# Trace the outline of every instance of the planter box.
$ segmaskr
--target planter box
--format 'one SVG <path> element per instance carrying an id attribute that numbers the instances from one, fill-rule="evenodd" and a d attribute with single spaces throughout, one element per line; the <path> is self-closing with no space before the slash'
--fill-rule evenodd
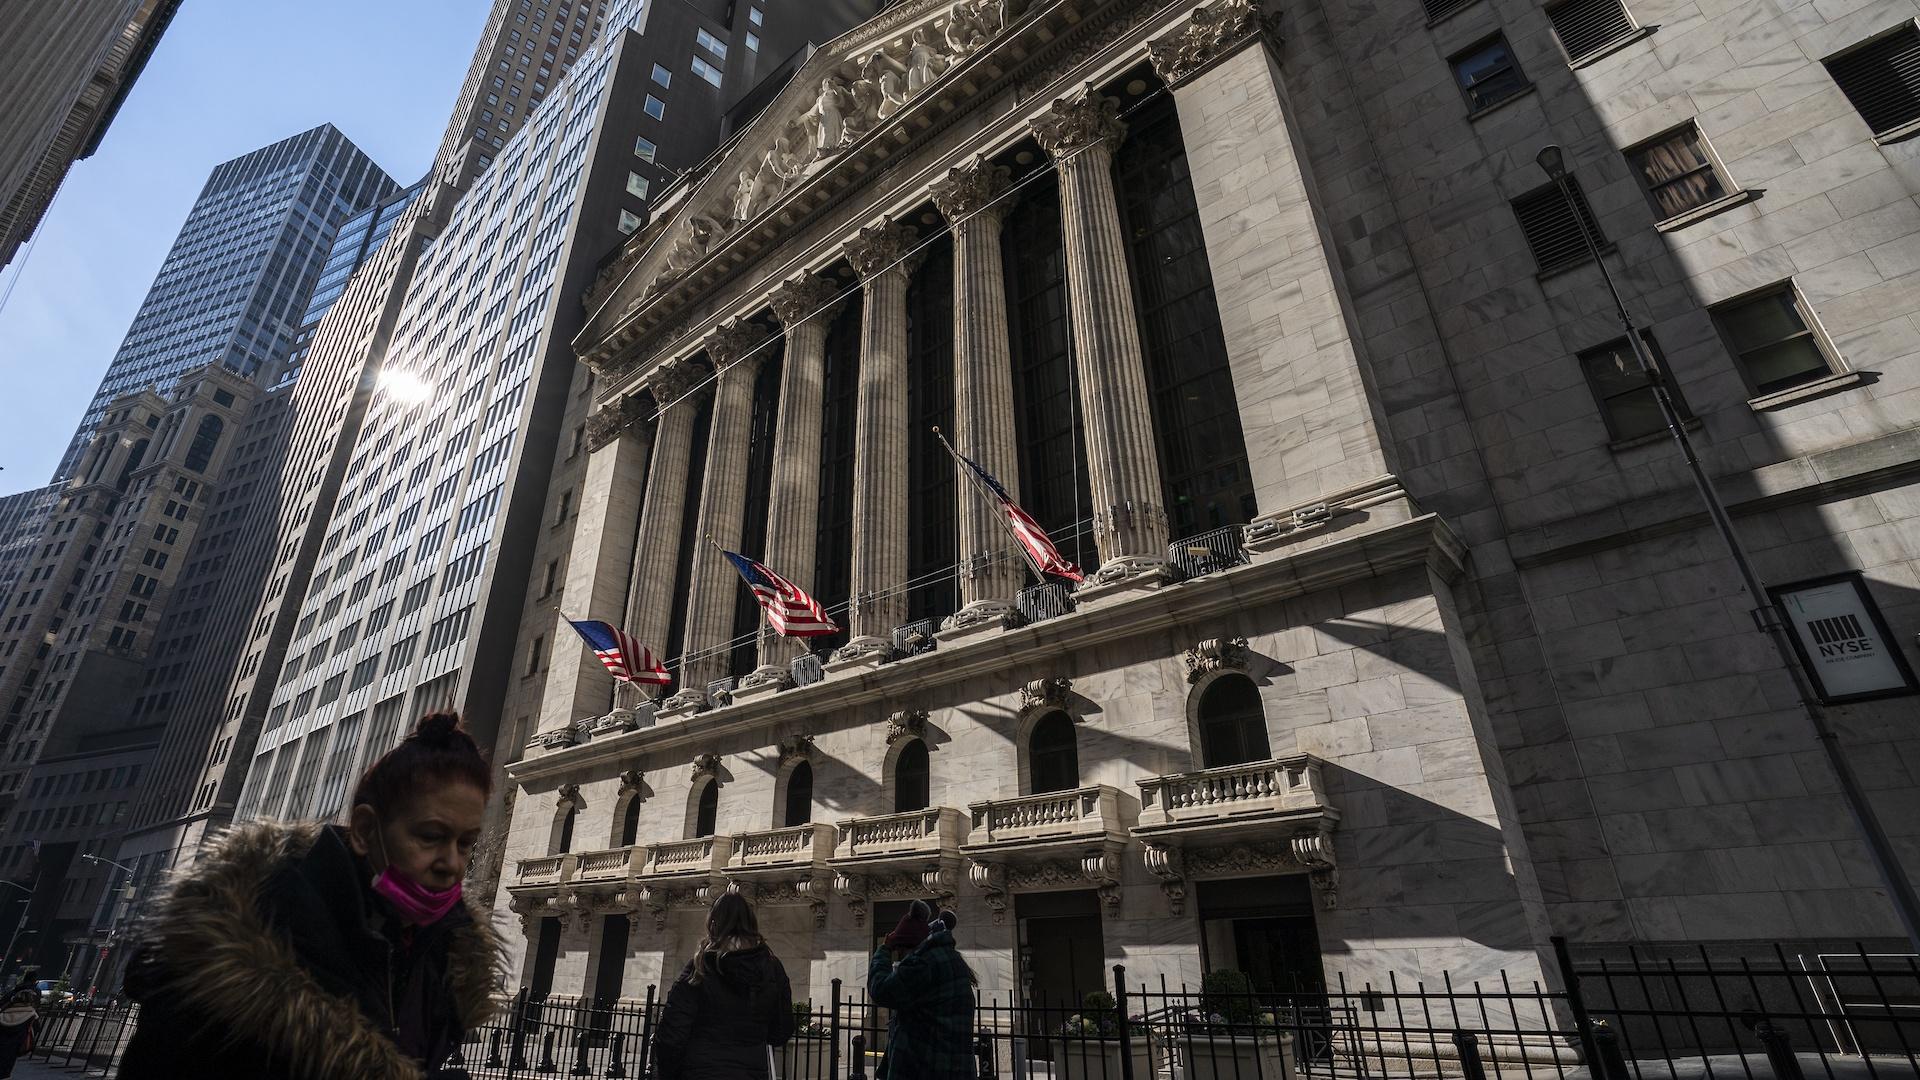
<path id="1" fill-rule="evenodd" d="M 829 1039 L 825 1036 L 808 1036 L 796 1035 L 784 1046 L 775 1050 L 780 1080 L 831 1080 L 829 1061 Z"/>
<path id="2" fill-rule="evenodd" d="M 1210 1038 L 1204 1035 L 1183 1034 L 1177 1039 L 1183 1065 L 1181 1072 L 1182 1080 L 1294 1080 L 1293 1061 L 1293 1034 L 1286 1032 L 1276 1034 L 1223 1034 Z"/>
<path id="3" fill-rule="evenodd" d="M 1122 1070 L 1121 1045 L 1118 1039 L 1098 1039 L 1058 1038 L 1051 1041 L 1053 1073 L 1057 1080 L 1123 1080 L 1127 1074 Z M 1129 1040 L 1133 1080 L 1155 1080 L 1150 1038 L 1143 1032 Z"/>

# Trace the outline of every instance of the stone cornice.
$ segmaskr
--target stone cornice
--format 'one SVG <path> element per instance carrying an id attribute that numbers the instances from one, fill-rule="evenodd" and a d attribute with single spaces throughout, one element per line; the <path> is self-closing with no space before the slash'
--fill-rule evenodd
<path id="1" fill-rule="evenodd" d="M 1207 620 L 1420 565 L 1456 572 L 1464 561 L 1464 549 L 1439 516 L 1428 514 L 1375 529 L 1360 531 L 1302 551 L 1269 555 L 1231 570 L 1083 608 L 1073 613 L 997 634 L 989 634 L 869 670 L 850 670 L 806 687 L 752 699 L 679 722 L 664 723 L 527 758 L 507 766 L 508 777 L 523 785 L 632 765 L 640 755 L 689 751 L 763 728 L 890 702 L 984 675 L 1002 675 L 1011 667 L 1039 664 L 1108 642 L 1151 634 L 1163 628 Z"/>

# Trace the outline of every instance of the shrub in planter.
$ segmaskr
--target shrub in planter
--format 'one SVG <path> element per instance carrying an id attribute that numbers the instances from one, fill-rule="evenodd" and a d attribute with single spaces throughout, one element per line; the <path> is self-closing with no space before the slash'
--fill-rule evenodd
<path id="1" fill-rule="evenodd" d="M 1122 1070 L 1122 1045 L 1119 1038 L 1120 1014 L 1112 996 L 1104 992 L 1096 991 L 1084 996 L 1082 1012 L 1069 1017 L 1059 1029 L 1060 1038 L 1053 1041 L 1053 1063 L 1056 1076 L 1063 1080 L 1120 1080 L 1125 1074 Z M 1135 1080 L 1150 1080 L 1154 1073 L 1150 1039 L 1142 1017 L 1135 1015 L 1126 1050 L 1131 1059 Z"/>
<path id="2" fill-rule="evenodd" d="M 1260 1010 L 1247 974 L 1237 971 L 1223 970 L 1208 973 L 1202 981 L 1201 1010 L 1187 1014 L 1177 1035 L 1185 1080 L 1293 1080 L 1292 1061 L 1293 1034 L 1280 1030 L 1275 1013 Z"/>
<path id="3" fill-rule="evenodd" d="M 794 1034 L 788 1043 L 777 1051 L 780 1080 L 830 1080 L 829 1044 L 829 1026 L 815 1017 L 807 1003 L 795 1001 L 792 1006 L 794 1018 Z"/>

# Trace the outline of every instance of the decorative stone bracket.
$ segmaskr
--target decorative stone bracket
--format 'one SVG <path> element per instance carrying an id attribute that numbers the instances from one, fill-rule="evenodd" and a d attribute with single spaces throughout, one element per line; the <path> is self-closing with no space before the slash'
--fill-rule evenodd
<path id="1" fill-rule="evenodd" d="M 1014 860 L 977 856 L 969 858 L 969 880 L 980 888 L 997 924 L 1003 924 L 1009 891 L 1094 887 L 1101 901 L 1103 913 L 1110 918 L 1118 914 L 1120 901 L 1122 843 L 1109 841 L 1072 853 L 1061 853 L 1060 857 Z"/>
<path id="2" fill-rule="evenodd" d="M 691 763 L 693 779 L 697 780 L 704 776 L 710 776 L 718 779 L 720 760 L 718 755 L 710 752 L 696 755 Z"/>
<path id="3" fill-rule="evenodd" d="M 1209 847 L 1185 847 L 1149 840 L 1142 840 L 1142 859 L 1146 870 L 1158 879 L 1173 916 L 1183 916 L 1188 883 L 1195 879 L 1243 877 L 1265 873 L 1305 870 L 1320 896 L 1322 907 L 1330 911 L 1337 907 L 1338 878 L 1330 833 L 1324 830 L 1296 836 L 1286 841 L 1255 842 Z"/>
<path id="4" fill-rule="evenodd" d="M 814 751 L 814 738 L 810 735 L 794 735 L 782 740 L 778 745 L 780 766 L 784 768 L 805 761 L 810 761 Z"/>
<path id="5" fill-rule="evenodd" d="M 886 742 L 890 746 L 906 738 L 925 738 L 929 714 L 923 710 L 900 710 L 889 715 L 887 723 Z"/>
<path id="6" fill-rule="evenodd" d="M 1250 664 L 1249 642 L 1243 637 L 1204 639 L 1185 653 L 1188 683 L 1196 683 L 1207 676 L 1219 671 L 1228 670 L 1246 673 Z"/>
<path id="7" fill-rule="evenodd" d="M 941 902 L 949 901 L 958 891 L 960 873 L 957 863 L 943 858 L 938 864 L 918 869 L 887 870 L 864 873 L 836 872 L 832 883 L 834 891 L 842 897 L 853 916 L 856 927 L 865 925 L 870 899 L 903 899 L 932 897 Z M 1002 908 L 996 908 L 996 922 Z"/>
<path id="8" fill-rule="evenodd" d="M 620 785 L 618 790 L 620 795 L 638 794 L 642 791 L 644 784 L 644 772 L 638 768 L 628 768 L 619 774 Z"/>
<path id="9" fill-rule="evenodd" d="M 1024 715 L 1051 708 L 1067 708 L 1071 700 L 1072 679 L 1062 676 L 1054 676 L 1030 681 L 1020 688 L 1021 706 L 1020 712 Z"/>

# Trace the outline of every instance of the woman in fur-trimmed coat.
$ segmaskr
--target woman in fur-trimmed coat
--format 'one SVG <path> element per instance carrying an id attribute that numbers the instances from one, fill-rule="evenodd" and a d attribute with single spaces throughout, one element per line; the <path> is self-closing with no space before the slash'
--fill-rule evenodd
<path id="1" fill-rule="evenodd" d="M 350 825 L 260 822 L 235 827 L 174 881 L 147 920 L 124 986 L 142 1008 L 119 1070 L 122 1080 L 193 1078 L 197 1080 L 423 1080 L 466 1076 L 443 1068 L 467 1030 L 487 1021 L 500 985 L 499 950 L 493 933 L 459 895 L 468 855 L 478 836 L 489 776 L 470 738 L 449 719 L 431 718 L 372 768 L 357 790 Z"/>

